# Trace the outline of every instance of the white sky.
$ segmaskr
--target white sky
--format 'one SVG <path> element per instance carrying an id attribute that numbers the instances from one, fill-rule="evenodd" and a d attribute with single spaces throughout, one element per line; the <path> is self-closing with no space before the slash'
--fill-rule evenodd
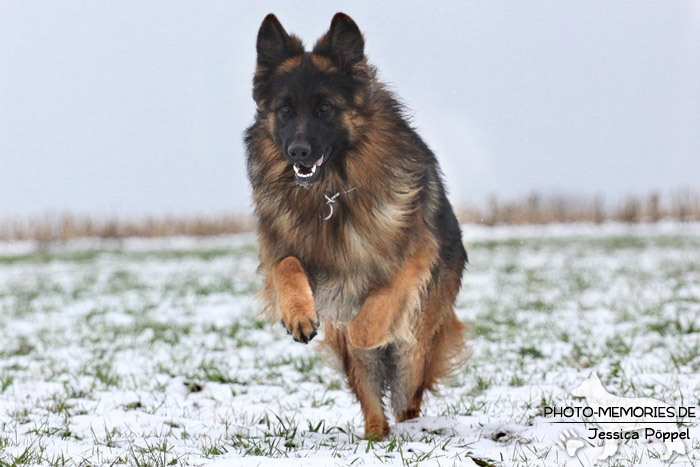
<path id="1" fill-rule="evenodd" d="M 414 113 L 416 127 L 439 156 L 454 202 L 482 203 L 492 192 L 508 199 L 535 190 L 546 193 L 603 194 L 610 200 L 626 194 L 700 185 L 700 6 L 692 1 L 482 2 L 288 2 L 172 1 L 50 2 L 0 0 L 0 217 L 67 211 L 98 214 L 187 214 L 249 211 L 250 201 L 241 135 L 254 116 L 251 92 L 256 32 L 265 14 L 275 12 L 287 30 L 300 35 L 309 47 L 326 30 L 335 11 L 350 13 L 365 34 L 367 55 Z"/>

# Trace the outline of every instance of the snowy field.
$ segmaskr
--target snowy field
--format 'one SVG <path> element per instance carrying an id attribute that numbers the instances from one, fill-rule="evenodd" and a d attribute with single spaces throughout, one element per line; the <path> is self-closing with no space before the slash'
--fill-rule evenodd
<path id="1" fill-rule="evenodd" d="M 394 425 L 388 441 L 371 443 L 362 440 L 362 417 L 341 376 L 323 364 L 315 350 L 318 338 L 309 345 L 295 344 L 279 325 L 271 327 L 260 320 L 254 295 L 260 286 L 254 237 L 247 235 L 208 239 L 183 238 L 115 241 L 87 240 L 41 248 L 29 243 L 0 244 L 0 466 L 19 464 L 284 466 L 383 465 L 449 466 L 498 465 L 592 465 L 601 451 L 600 442 L 587 444 L 573 458 L 554 444 L 565 427 L 587 436 L 588 425 L 556 424 L 542 414 L 545 406 L 583 405 L 568 392 L 595 369 L 608 389 L 618 395 L 659 398 L 673 405 L 700 406 L 700 225 L 661 224 L 652 226 L 466 227 L 465 240 L 471 261 L 458 300 L 458 315 L 471 326 L 473 358 L 440 397 L 428 397 L 422 418 Z M 608 465 L 659 465 L 660 442 L 627 441 Z M 697 418 L 681 421 L 689 427 L 688 456 L 675 458 L 672 465 L 700 465 L 700 429 Z"/>

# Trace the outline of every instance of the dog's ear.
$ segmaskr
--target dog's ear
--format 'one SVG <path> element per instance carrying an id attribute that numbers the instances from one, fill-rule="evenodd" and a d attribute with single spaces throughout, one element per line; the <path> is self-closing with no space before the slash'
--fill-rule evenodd
<path id="1" fill-rule="evenodd" d="M 590 379 L 599 380 L 599 378 L 597 374 L 597 370 L 593 370 L 593 371 L 590 376 Z"/>
<path id="2" fill-rule="evenodd" d="M 254 99 L 259 102 L 260 89 L 274 71 L 277 66 L 287 59 L 297 55 L 302 55 L 304 51 L 303 45 L 300 39 L 293 35 L 288 34 L 274 14 L 268 14 L 263 21 L 258 32 L 256 47 L 257 53 L 257 64 L 254 82 Z"/>
<path id="3" fill-rule="evenodd" d="M 361 62 L 364 58 L 364 39 L 360 30 L 357 25 L 350 17 L 343 13 L 337 13 L 333 18 L 328 32 L 318 40 L 313 49 L 313 53 L 325 56 L 329 58 L 341 69 L 347 71 L 352 71 L 353 66 Z"/>
<path id="4" fill-rule="evenodd" d="M 269 69 L 273 69 L 283 61 L 295 55 L 299 55 L 304 53 L 302 42 L 297 37 L 288 34 L 274 14 L 268 14 L 263 21 L 258 32 L 256 48 L 257 50 L 257 66 Z"/>

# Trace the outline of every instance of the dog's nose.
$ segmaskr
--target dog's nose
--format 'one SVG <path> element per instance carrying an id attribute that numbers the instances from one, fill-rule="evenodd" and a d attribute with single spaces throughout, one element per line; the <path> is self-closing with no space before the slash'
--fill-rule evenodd
<path id="1" fill-rule="evenodd" d="M 290 144 L 288 148 L 288 153 L 289 157 L 296 161 L 302 161 L 310 155 L 311 151 L 311 147 L 309 143 L 302 141 L 295 141 Z"/>

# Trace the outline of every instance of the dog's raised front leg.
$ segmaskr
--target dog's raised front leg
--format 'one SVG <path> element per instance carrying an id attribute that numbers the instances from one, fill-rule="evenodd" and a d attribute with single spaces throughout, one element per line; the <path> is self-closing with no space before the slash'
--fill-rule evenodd
<path id="1" fill-rule="evenodd" d="M 366 349 L 378 347 L 387 343 L 388 334 L 395 319 L 401 312 L 412 298 L 416 298 L 422 285 L 426 283 L 430 277 L 430 270 L 435 259 L 435 252 L 433 248 L 426 248 L 412 256 L 405 263 L 403 268 L 389 284 L 374 291 L 368 295 L 358 313 L 348 325 L 348 340 L 352 346 Z"/>
<path id="2" fill-rule="evenodd" d="M 271 276 L 277 298 L 277 302 L 282 316 L 282 323 L 297 342 L 308 343 L 316 334 L 318 320 L 311 289 L 306 273 L 297 258 L 290 256 L 285 258 L 274 266 L 271 271 Z"/>

